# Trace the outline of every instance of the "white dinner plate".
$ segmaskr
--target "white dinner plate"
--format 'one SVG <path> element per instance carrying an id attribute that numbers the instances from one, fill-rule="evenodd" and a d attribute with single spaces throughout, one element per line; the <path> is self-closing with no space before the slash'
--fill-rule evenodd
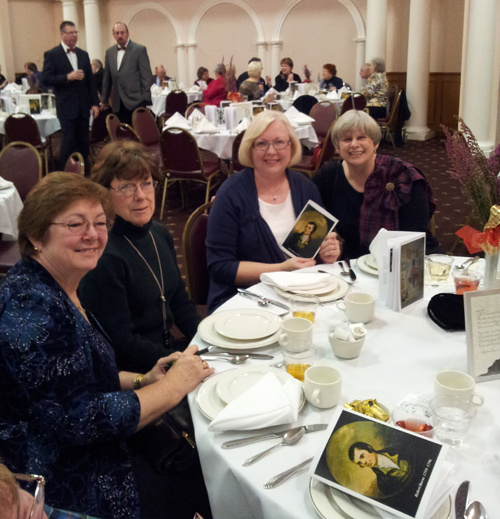
<path id="1" fill-rule="evenodd" d="M 217 319 L 224 314 L 231 315 L 240 310 L 230 310 L 217 312 L 205 318 L 198 326 L 198 332 L 203 341 L 218 347 L 233 350 L 245 350 L 259 348 L 269 346 L 277 342 L 279 335 L 279 330 L 268 337 L 258 340 L 244 340 L 246 341 L 230 339 L 218 334 L 214 327 L 214 324 Z"/>
<path id="2" fill-rule="evenodd" d="M 337 287 L 330 292 L 324 294 L 318 295 L 320 302 L 324 302 L 333 301 L 339 299 L 343 297 L 348 293 L 349 289 L 349 284 L 342 279 L 335 276 L 331 276 L 336 278 L 335 280 Z M 288 299 L 295 294 L 280 289 L 280 288 L 273 286 L 273 288 L 277 294 Z"/>
<path id="3" fill-rule="evenodd" d="M 228 315 L 218 315 L 214 323 L 214 327 L 217 333 L 227 338 L 235 340 L 254 340 L 263 339 L 275 333 L 279 330 L 281 323 L 281 318 L 273 313 L 264 310 L 244 309 L 240 309 Z"/>
<path id="4" fill-rule="evenodd" d="M 366 263 L 372 268 L 378 270 L 378 263 L 376 258 L 372 254 L 368 254 L 364 257 L 366 258 Z"/>
<path id="5" fill-rule="evenodd" d="M 197 392 L 196 401 L 197 406 L 200 411 L 208 420 L 212 421 L 226 405 L 218 396 L 216 388 L 221 376 L 226 374 L 229 372 L 227 371 L 221 373 L 215 374 L 208 378 L 202 383 Z M 299 411 L 304 406 L 305 398 L 304 393 L 302 392 L 300 405 L 299 406 Z M 283 373 L 288 376 L 292 376 L 284 372 Z M 229 370 L 233 372 L 237 370 Z M 271 369 L 278 369 L 276 368 L 270 368 Z"/>
<path id="6" fill-rule="evenodd" d="M 364 502 L 353 497 L 332 487 L 329 487 L 328 491 L 332 494 L 332 498 L 343 512 L 349 517 L 360 519 L 375 519 L 381 516 L 376 512 L 371 504 Z"/>
<path id="7" fill-rule="evenodd" d="M 369 265 L 366 258 L 370 255 L 366 255 L 357 259 L 357 265 L 362 271 L 371 275 L 379 277 L 378 276 L 378 268 L 375 268 Z"/>
<path id="8" fill-rule="evenodd" d="M 270 372 L 274 373 L 284 386 L 290 375 L 284 371 L 270 366 L 246 366 L 235 370 L 226 371 L 220 378 L 217 384 L 217 393 L 221 400 L 227 404 L 245 392 L 260 380 L 265 375 Z"/>
<path id="9" fill-rule="evenodd" d="M 344 495 L 351 500 L 351 505 L 355 508 L 349 508 L 351 513 L 347 513 L 344 509 L 339 506 L 339 501 L 335 495 L 343 493 L 311 477 L 309 485 L 309 496 L 314 507 L 319 516 L 323 519 L 343 519 L 347 518 L 354 519 L 361 519 L 365 518 L 373 519 L 381 516 L 373 510 L 372 514 L 368 512 L 370 505 L 369 503 L 363 502 L 345 494 Z M 452 506 L 451 496 L 448 497 L 430 519 L 449 519 L 450 517 Z M 355 501 L 362 503 L 363 509 L 355 505 Z"/>

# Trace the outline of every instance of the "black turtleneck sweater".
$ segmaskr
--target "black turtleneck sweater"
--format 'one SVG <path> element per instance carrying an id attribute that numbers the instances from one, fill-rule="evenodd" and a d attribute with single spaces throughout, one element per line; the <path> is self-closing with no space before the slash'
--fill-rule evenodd
<path id="1" fill-rule="evenodd" d="M 175 324 L 190 341 L 197 330 L 200 319 L 194 304 L 188 297 L 177 263 L 173 239 L 166 227 L 152 220 L 142 227 L 137 227 L 117 216 L 104 252 L 96 267 L 85 276 L 79 286 L 79 297 L 84 307 L 91 312 L 109 336 L 115 351 L 117 365 L 120 370 L 145 373 L 153 367 L 157 360 L 171 352 L 166 348 L 163 336 L 163 322 L 160 290 L 153 276 L 143 260 L 125 238 L 126 235 L 147 261 L 161 284 L 158 260 L 149 231 L 154 237 L 162 265 L 166 306 L 167 330 Z M 175 348 L 171 339 L 168 347 Z"/>

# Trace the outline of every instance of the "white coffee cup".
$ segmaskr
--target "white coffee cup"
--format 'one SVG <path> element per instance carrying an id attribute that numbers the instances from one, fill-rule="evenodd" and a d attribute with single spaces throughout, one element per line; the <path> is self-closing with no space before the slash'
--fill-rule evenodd
<path id="1" fill-rule="evenodd" d="M 289 343 L 299 341 L 304 341 L 312 343 L 313 331 L 313 323 L 307 319 L 298 317 L 292 317 L 282 321 L 280 334 L 279 337 L 279 345 L 286 347 Z"/>
<path id="2" fill-rule="evenodd" d="M 364 293 L 352 293 L 345 296 L 344 301 L 337 304 L 337 307 L 345 311 L 348 319 L 352 322 L 365 324 L 373 320 L 375 311 L 375 300 L 371 295 Z"/>
<path id="3" fill-rule="evenodd" d="M 474 392 L 475 386 L 475 382 L 474 378 L 466 373 L 458 371 L 449 370 L 440 372 L 435 376 L 434 391 L 435 396 L 447 395 L 448 396 L 454 396 L 471 402 L 478 407 L 484 404 L 484 399 L 482 395 Z"/>
<path id="4" fill-rule="evenodd" d="M 342 377 L 339 371 L 335 368 L 331 366 L 321 365 L 316 365 L 309 368 L 305 371 L 304 378 L 304 390 L 306 398 L 313 406 L 320 408 L 331 408 L 338 404 L 341 396 L 342 382 Z"/>

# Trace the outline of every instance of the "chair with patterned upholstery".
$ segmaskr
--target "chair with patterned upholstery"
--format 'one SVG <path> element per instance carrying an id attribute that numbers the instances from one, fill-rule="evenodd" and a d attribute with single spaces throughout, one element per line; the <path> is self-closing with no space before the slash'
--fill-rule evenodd
<path id="1" fill-rule="evenodd" d="M 245 167 L 239 161 L 238 155 L 241 142 L 246 131 L 243 131 L 237 135 L 233 142 L 232 147 L 232 153 L 229 174 L 230 176 L 236 172 L 243 170 Z"/>
<path id="2" fill-rule="evenodd" d="M 141 143 L 148 148 L 149 151 L 159 160 L 161 160 L 160 143 L 160 134 L 154 117 L 150 110 L 146 108 L 140 107 L 133 112 L 132 119 L 134 129 L 138 136 Z"/>
<path id="3" fill-rule="evenodd" d="M 38 183 L 42 176 L 42 161 L 39 153 L 35 147 L 25 142 L 10 142 L 0 153 L 0 176 L 9 181 L 13 182 L 23 202 L 30 190 Z"/>
<path id="4" fill-rule="evenodd" d="M 67 161 L 64 170 L 66 172 L 71 172 L 77 174 L 84 175 L 85 169 L 85 165 L 84 160 L 81 154 L 77 152 L 73 152 L 70 156 Z"/>
<path id="5" fill-rule="evenodd" d="M 25 142 L 35 147 L 44 158 L 45 166 L 45 173 L 49 173 L 49 153 L 52 158 L 51 142 L 50 137 L 46 140 L 42 139 L 36 120 L 31 115 L 23 113 L 18 113 L 9 115 L 4 124 L 4 130 L 7 143 L 16 142 Z"/>
<path id="6" fill-rule="evenodd" d="M 338 113 L 336 105 L 328 101 L 321 101 L 313 106 L 309 115 L 315 120 L 311 124 L 314 129 L 320 143 L 324 141 L 333 123 L 336 119 Z"/>
<path id="7" fill-rule="evenodd" d="M 107 115 L 106 120 L 106 126 L 109 137 L 111 141 L 115 141 L 118 140 L 116 134 L 117 130 L 121 123 L 118 117 L 112 113 L 111 113 Z"/>
<path id="8" fill-rule="evenodd" d="M 360 111 L 365 110 L 367 102 L 365 96 L 359 93 L 352 93 L 342 102 L 341 115 L 342 115 L 347 111 L 353 109 Z"/>
<path id="9" fill-rule="evenodd" d="M 183 129 L 174 127 L 164 129 L 161 135 L 160 142 L 162 161 L 165 174 L 164 186 L 160 214 L 160 219 L 163 219 L 163 214 L 168 186 L 178 182 L 181 184 L 181 191 L 182 203 L 184 207 L 184 193 L 182 189 L 182 182 L 188 180 L 206 184 L 206 190 L 205 203 L 209 202 L 210 190 L 218 184 L 212 184 L 212 181 L 217 174 L 221 172 L 220 160 L 214 152 L 205 151 L 201 154 L 196 141 L 192 135 L 187 131 Z"/>
<path id="10" fill-rule="evenodd" d="M 166 95 L 164 118 L 165 121 L 169 119 L 173 115 L 177 112 L 182 115 L 186 113 L 188 103 L 188 99 L 186 93 L 181 90 L 175 90 Z"/>
<path id="11" fill-rule="evenodd" d="M 212 205 L 212 201 L 203 205 L 194 211 L 189 218 L 185 226 L 183 234 L 183 246 L 184 262 L 187 276 L 186 283 L 187 290 L 190 297 L 196 305 L 206 305 L 207 301 L 209 285 L 209 274 L 207 265 L 205 240 L 207 235 L 208 219 L 209 218 L 208 211 Z"/>

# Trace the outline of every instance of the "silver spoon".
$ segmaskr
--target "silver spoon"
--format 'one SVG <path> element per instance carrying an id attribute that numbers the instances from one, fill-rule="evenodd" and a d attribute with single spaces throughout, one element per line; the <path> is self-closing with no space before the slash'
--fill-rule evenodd
<path id="1" fill-rule="evenodd" d="M 339 261 L 338 263 L 339 263 L 342 269 L 341 275 L 345 276 L 349 276 L 350 275 L 348 271 L 345 268 L 343 261 Z"/>
<path id="2" fill-rule="evenodd" d="M 303 437 L 306 429 L 302 428 L 298 430 L 300 431 L 292 432 L 290 435 L 290 431 L 283 436 L 283 441 L 264 451 L 246 460 L 243 464 L 243 466 L 247 466 L 251 465 L 264 457 L 268 454 L 273 450 L 281 446 L 287 446 L 293 445 L 299 441 Z"/>
<path id="3" fill-rule="evenodd" d="M 465 262 L 460 265 L 458 265 L 455 267 L 457 270 L 461 270 L 466 268 L 470 268 L 479 258 L 479 256 L 475 256 L 474 258 L 468 258 Z"/>
<path id="4" fill-rule="evenodd" d="M 484 506 L 479 501 L 473 501 L 468 507 L 466 511 L 465 518 L 468 519 L 487 519 L 487 515 Z"/>
<path id="5" fill-rule="evenodd" d="M 208 359 L 209 361 L 218 360 L 222 360 L 230 362 L 232 364 L 237 364 L 235 365 L 241 364 L 246 362 L 250 357 L 249 355 L 234 355 L 236 356 L 228 357 L 211 357 Z"/>

